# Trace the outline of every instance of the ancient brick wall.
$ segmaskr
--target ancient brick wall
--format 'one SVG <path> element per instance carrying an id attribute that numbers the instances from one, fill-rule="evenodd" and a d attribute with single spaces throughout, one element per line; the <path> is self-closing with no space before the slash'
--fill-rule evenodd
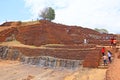
<path id="1" fill-rule="evenodd" d="M 101 56 L 100 49 L 97 49 L 91 52 L 88 53 L 90 54 L 87 54 L 85 58 L 83 63 L 83 67 L 87 67 L 96 68 L 100 65 L 99 64 Z"/>
<path id="2" fill-rule="evenodd" d="M 23 55 L 28 56 L 50 56 L 58 58 L 67 59 L 79 60 L 83 60 L 85 57 L 87 53 L 88 55 L 89 51 L 90 50 L 83 51 L 85 50 L 74 50 L 60 49 L 37 49 L 23 48 L 22 48 L 19 47 L 14 49 L 18 49 Z"/>
<path id="3" fill-rule="evenodd" d="M 47 58 L 52 57 L 55 59 L 53 60 L 61 59 L 62 62 L 61 63 L 62 65 L 64 61 L 65 62 L 69 64 L 70 66 L 70 64 L 74 65 L 74 60 L 79 61 L 79 63 L 77 63 L 77 65 L 81 64 L 82 65 L 85 67 L 98 67 L 100 58 L 101 57 L 100 52 L 98 48 L 90 48 L 86 49 L 88 48 L 79 49 L 81 48 L 77 49 L 69 49 L 71 48 L 67 49 L 68 48 L 64 49 L 64 48 L 62 49 L 58 48 L 48 49 L 50 48 L 43 49 L 35 48 L 37 49 L 32 48 L 18 47 L 6 47 L 8 46 L 4 47 L 4 46 L 2 47 L 1 45 L 0 50 L 0 58 L 5 59 L 10 59 L 17 60 L 15 59 L 19 60 L 23 59 L 22 62 L 24 62 L 24 59 L 29 60 L 29 59 L 35 61 L 33 60 L 37 60 L 39 58 L 40 60 L 41 56 L 45 56 L 45 58 L 49 63 L 49 59 Z M 66 60 L 70 60 L 70 63 L 66 62 Z M 82 61 L 84 62 L 81 63 L 81 61 Z"/>
<path id="4" fill-rule="evenodd" d="M 5 23 L 3 26 L 0 26 L 1 27 L 6 26 L 4 25 L 8 25 L 9 28 L 9 23 L 11 27 L 12 26 L 14 26 L 14 29 L 13 27 L 0 32 L 0 38 L 1 42 L 5 41 L 6 38 L 11 36 L 13 34 L 17 35 L 15 37 L 15 38 L 22 43 L 27 45 L 31 45 L 40 46 L 46 44 L 70 44 L 68 45 L 73 44 L 83 44 L 84 39 L 86 39 L 88 44 L 108 44 L 109 46 L 110 42 L 109 39 L 114 35 L 110 34 L 101 34 L 91 29 L 75 26 L 68 26 L 60 24 L 49 22 L 50 21 L 41 20 L 40 22 L 36 24 L 26 25 L 21 25 L 23 23 L 16 23 L 12 22 L 8 23 L 10 22 Z M 18 25 L 16 24 L 20 24 Z"/>
<path id="5" fill-rule="evenodd" d="M 33 50 L 33 48 L 31 52 L 31 48 L 30 50 L 29 48 L 30 51 L 28 53 L 27 55 L 24 51 L 28 51 L 24 48 L 13 47 L 1 46 L 0 49 L 0 59 L 7 60 L 17 60 L 25 64 L 36 65 L 43 67 L 58 68 L 62 68 L 73 69 L 77 68 L 82 65 L 82 60 L 78 60 L 74 59 L 75 60 L 71 59 L 67 59 L 58 57 L 51 57 L 51 55 L 48 55 L 48 54 L 44 56 L 39 54 L 40 53 L 35 54 L 32 52 L 33 51 L 37 52 L 35 51 L 37 50 Z M 29 53 L 30 52 L 30 55 Z M 44 55 L 44 52 L 43 53 Z"/>
<path id="6" fill-rule="evenodd" d="M 11 27 L 13 28 L 9 28 L 0 32 L 0 42 L 2 42 L 7 41 L 5 40 L 9 37 L 13 37 L 14 34 L 14 38 L 18 33 L 18 32 L 17 28 Z"/>

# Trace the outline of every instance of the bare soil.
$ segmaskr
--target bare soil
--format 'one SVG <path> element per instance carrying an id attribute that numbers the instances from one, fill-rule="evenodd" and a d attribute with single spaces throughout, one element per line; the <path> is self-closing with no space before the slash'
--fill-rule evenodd
<path id="1" fill-rule="evenodd" d="M 106 80 L 120 80 L 120 58 L 119 60 L 118 55 L 120 55 L 120 53 L 118 51 L 115 55 L 113 63 L 110 65 L 107 71 L 106 76 Z"/>
<path id="2" fill-rule="evenodd" d="M 49 69 L 44 67 L 44 68 L 38 66 L 23 64 L 19 62 L 15 61 L 11 61 L 5 60 L 6 61 L 1 60 L 0 63 L 0 80 L 64 80 L 64 77 L 71 74 L 72 73 L 74 72 L 70 70 L 54 69 L 56 70 L 52 69 Z"/>
<path id="3" fill-rule="evenodd" d="M 62 69 L 62 68 L 57 69 L 53 69 L 42 67 L 37 66 L 33 65 L 23 64 L 17 61 L 1 60 L 0 61 L 0 80 L 104 80 L 105 77 L 106 69 L 94 69 L 84 68 L 80 67 L 79 69 L 75 70 Z"/>
<path id="4" fill-rule="evenodd" d="M 106 74 L 106 69 L 97 69 L 83 68 L 85 69 L 80 69 L 73 74 L 71 75 L 66 77 L 65 80 L 105 80 L 105 74 L 106 76 L 105 72 Z"/>
<path id="5" fill-rule="evenodd" d="M 0 61 L 0 80 L 104 80 L 106 76 L 106 69 L 88 68 L 83 68 L 82 66 L 75 70 L 64 69 L 60 68 L 56 69 L 52 69 L 44 67 L 37 66 L 33 65 L 23 64 L 17 61 L 1 60 Z M 35 46 L 30 46 L 24 45 L 19 42 L 15 41 L 11 42 L 1 43 L 1 45 L 12 46 L 10 45 L 15 46 L 19 46 L 23 47 L 36 48 Z"/>

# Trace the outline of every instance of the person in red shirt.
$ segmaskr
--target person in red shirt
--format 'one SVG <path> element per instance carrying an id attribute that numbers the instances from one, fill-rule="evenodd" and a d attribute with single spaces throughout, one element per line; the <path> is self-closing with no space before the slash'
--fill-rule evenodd
<path id="1" fill-rule="evenodd" d="M 111 38 L 111 44 L 112 46 L 114 42 L 114 38 Z"/>
<path id="2" fill-rule="evenodd" d="M 105 47 L 103 47 L 101 51 L 103 56 L 105 55 Z"/>

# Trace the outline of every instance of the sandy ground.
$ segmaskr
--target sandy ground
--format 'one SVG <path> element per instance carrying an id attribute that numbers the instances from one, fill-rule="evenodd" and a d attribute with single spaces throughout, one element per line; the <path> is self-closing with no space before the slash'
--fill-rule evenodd
<path id="1" fill-rule="evenodd" d="M 85 69 L 80 69 L 76 72 L 70 76 L 68 76 L 64 79 L 67 80 L 105 80 L 106 70 L 107 69 L 97 69 L 83 68 Z"/>
<path id="2" fill-rule="evenodd" d="M 19 62 L 15 61 L 6 61 L 0 60 L 0 80 L 104 80 L 105 76 L 106 69 L 92 69 L 84 68 L 80 67 L 79 69 L 75 70 L 59 69 L 54 69 L 42 68 L 38 66 L 23 64 Z"/>
<path id="3" fill-rule="evenodd" d="M 67 70 L 57 69 L 53 70 L 55 69 L 42 68 L 38 66 L 23 64 L 19 63 L 21 62 L 13 61 L 0 61 L 0 80 L 64 80 L 64 77 L 71 74 L 72 73 L 74 72 L 71 70 Z"/>

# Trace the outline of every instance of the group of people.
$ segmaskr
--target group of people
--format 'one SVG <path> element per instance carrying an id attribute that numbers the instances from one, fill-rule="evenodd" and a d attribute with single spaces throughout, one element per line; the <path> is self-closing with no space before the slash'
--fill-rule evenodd
<path id="1" fill-rule="evenodd" d="M 101 51 L 102 51 L 102 55 L 104 64 L 104 66 L 107 65 L 107 64 L 112 62 L 111 57 L 112 57 L 112 53 L 108 50 L 106 54 L 105 51 L 105 47 L 103 47 Z"/>

